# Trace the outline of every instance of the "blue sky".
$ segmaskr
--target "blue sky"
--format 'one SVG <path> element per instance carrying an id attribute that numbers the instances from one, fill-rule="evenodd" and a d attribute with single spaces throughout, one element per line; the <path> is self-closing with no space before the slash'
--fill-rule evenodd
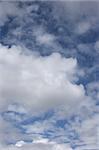
<path id="1" fill-rule="evenodd" d="M 27 150 L 25 149 L 34 150 L 98 150 L 99 148 L 99 1 L 93 1 L 48 1 L 6 1 L 2 0 L 0 3 L 0 149 L 5 150 Z"/>

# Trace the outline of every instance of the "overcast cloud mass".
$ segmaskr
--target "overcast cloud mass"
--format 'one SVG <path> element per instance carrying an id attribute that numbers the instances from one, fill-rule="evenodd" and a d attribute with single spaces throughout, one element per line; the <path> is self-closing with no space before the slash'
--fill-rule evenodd
<path id="1" fill-rule="evenodd" d="M 21 0 L 9 1 L 2 0 L 0 3 L 0 149 L 3 150 L 74 150 L 99 150 L 99 1 L 64 1 L 59 0 L 55 1 L 31 1 Z"/>

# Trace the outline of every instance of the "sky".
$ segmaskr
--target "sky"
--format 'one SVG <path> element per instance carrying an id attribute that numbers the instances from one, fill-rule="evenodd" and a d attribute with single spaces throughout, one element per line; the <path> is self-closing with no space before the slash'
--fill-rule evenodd
<path id="1" fill-rule="evenodd" d="M 37 0 L 30 1 L 22 0 L 1 0 L 0 3 L 0 149 L 3 150 L 78 150 L 99 150 L 99 1 L 65 1 L 59 0 L 55 1 Z"/>

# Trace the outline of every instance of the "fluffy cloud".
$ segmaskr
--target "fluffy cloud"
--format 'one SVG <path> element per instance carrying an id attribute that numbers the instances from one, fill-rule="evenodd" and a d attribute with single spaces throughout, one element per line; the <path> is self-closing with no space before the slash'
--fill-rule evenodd
<path id="1" fill-rule="evenodd" d="M 34 54 L 28 55 L 30 54 L 23 53 L 23 50 L 19 47 L 15 47 L 15 46 L 9 49 L 8 48 L 1 45 L 0 48 L 0 99 L 1 103 L 0 107 L 3 108 L 8 105 L 14 103 L 18 103 L 33 110 L 39 110 L 51 108 L 54 106 L 65 104 L 67 108 L 68 107 L 76 105 L 76 103 L 80 103 L 84 98 L 84 89 L 82 85 L 76 85 L 75 82 L 77 79 L 77 63 L 76 59 L 70 58 L 66 59 L 66 58 L 61 57 L 61 55 L 57 53 L 53 53 L 52 55 L 44 57 L 38 56 Z"/>

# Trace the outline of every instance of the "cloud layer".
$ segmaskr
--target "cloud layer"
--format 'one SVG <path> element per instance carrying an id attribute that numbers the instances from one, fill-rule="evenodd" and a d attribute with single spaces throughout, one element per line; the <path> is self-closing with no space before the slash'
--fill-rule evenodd
<path id="1" fill-rule="evenodd" d="M 64 149 L 68 150 L 72 150 L 72 148 L 67 144 L 59 144 L 52 142 L 41 142 L 40 140 L 40 142 L 29 144 L 24 143 L 22 146 L 18 146 L 18 143 L 17 146 L 12 146 L 14 145 L 10 146 L 6 146 L 8 147 L 4 146 L 4 147 L 0 146 L 1 149 L 4 150 L 20 150 L 18 149 L 23 150 L 27 150 L 27 149 L 31 150 L 35 149 L 36 150 L 66 150 Z M 23 143 L 21 140 L 20 143 Z"/>
<path id="2" fill-rule="evenodd" d="M 97 2 L 75 2 L 60 1 L 54 2 L 37 1 L 27 2 L 24 0 L 20 1 L 14 2 L 0 2 L 0 43 L 2 43 L 0 46 L 0 149 L 4 150 L 33 149 L 37 150 L 42 149 L 47 150 L 51 149 L 62 150 L 75 150 L 94 149 L 98 149 L 99 145 L 99 81 L 99 29 L 99 3 Z"/>

